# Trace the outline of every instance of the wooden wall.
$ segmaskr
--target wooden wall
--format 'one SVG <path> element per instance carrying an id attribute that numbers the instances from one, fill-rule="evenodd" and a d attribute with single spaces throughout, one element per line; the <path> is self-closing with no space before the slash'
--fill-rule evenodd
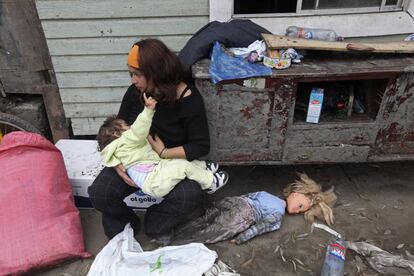
<path id="1" fill-rule="evenodd" d="M 66 117 L 71 119 L 74 135 L 94 135 L 105 117 L 117 113 L 123 95 L 130 82 L 126 67 L 126 55 L 132 44 L 139 39 L 149 37 L 158 38 L 165 42 L 173 51 L 178 52 L 198 29 L 208 23 L 208 17 L 209 13 L 208 0 L 121 0 L 36 0 L 36 5 L 46 38 L 65 110 Z"/>

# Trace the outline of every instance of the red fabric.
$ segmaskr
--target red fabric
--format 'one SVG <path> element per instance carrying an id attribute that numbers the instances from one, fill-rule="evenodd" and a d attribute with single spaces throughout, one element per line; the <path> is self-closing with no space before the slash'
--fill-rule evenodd
<path id="1" fill-rule="evenodd" d="M 68 259 L 80 257 L 85 258 L 91 255 L 85 251 L 79 213 L 74 204 L 71 187 L 69 182 L 61 153 L 54 145 L 38 134 L 18 131 L 10 133 L 4 136 L 0 146 L 0 275 L 22 273 L 34 268 L 45 267 Z"/>

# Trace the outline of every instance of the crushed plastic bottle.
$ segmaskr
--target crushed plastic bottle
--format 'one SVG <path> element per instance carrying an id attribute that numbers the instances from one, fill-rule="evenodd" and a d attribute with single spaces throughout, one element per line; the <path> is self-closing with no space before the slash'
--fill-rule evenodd
<path id="1" fill-rule="evenodd" d="M 344 240 L 336 240 L 335 242 L 328 245 L 321 274 L 321 276 L 344 276 L 344 267 L 346 250 Z"/>
<path id="2" fill-rule="evenodd" d="M 328 29 L 310 28 L 306 28 L 294 26 L 289 26 L 286 30 L 286 36 L 290 37 L 299 38 L 328 41 L 342 41 L 343 37 L 338 36 L 336 32 L 333 30 Z"/>

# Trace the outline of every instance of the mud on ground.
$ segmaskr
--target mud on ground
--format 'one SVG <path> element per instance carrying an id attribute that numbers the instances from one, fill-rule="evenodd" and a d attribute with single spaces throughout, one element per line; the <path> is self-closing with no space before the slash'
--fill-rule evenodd
<path id="1" fill-rule="evenodd" d="M 414 162 L 400 162 L 396 163 L 354 164 L 314 166 L 259 166 L 227 167 L 231 181 L 219 192 L 211 196 L 210 200 L 218 200 L 226 196 L 238 195 L 263 190 L 282 196 L 282 188 L 296 177 L 295 172 L 305 172 L 325 188 L 335 185 L 339 200 L 334 207 L 335 223 L 332 228 L 345 236 L 346 240 L 359 241 L 367 241 L 394 254 L 401 254 L 405 256 L 405 250 L 414 255 Z M 312 233 L 301 215 L 285 215 L 280 230 L 257 237 L 242 245 L 235 245 L 226 241 L 207 246 L 211 249 L 217 251 L 220 259 L 243 275 L 320 275 L 324 257 L 326 244 L 331 241 L 332 236 L 323 230 L 315 229 Z M 96 255 L 107 241 L 102 231 L 99 212 L 92 210 L 82 210 L 81 213 L 87 250 Z M 78 260 L 40 271 L 34 275 L 86 275 L 92 260 Z M 356 255 L 348 250 L 345 265 L 346 275 L 379 275 Z M 157 248 L 142 232 L 136 237 L 145 250 L 151 250 Z M 405 270 L 395 270 L 393 275 L 411 275 Z"/>

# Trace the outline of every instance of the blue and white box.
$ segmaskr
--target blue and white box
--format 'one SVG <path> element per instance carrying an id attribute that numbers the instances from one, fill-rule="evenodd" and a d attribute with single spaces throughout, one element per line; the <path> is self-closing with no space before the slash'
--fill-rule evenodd
<path id="1" fill-rule="evenodd" d="M 319 120 L 321 112 L 324 94 L 324 89 L 322 88 L 312 88 L 312 90 L 310 96 L 307 115 L 306 122 L 313 123 L 319 123 Z"/>
<path id="2" fill-rule="evenodd" d="M 97 141 L 93 140 L 77 140 L 63 139 L 58 141 L 55 145 L 62 153 L 69 180 L 71 184 L 76 206 L 80 208 L 93 208 L 89 198 L 87 190 L 94 180 L 104 167 L 100 153 L 98 149 Z M 140 189 L 123 200 L 130 207 L 138 209 L 145 209 L 154 204 L 160 203 L 163 200 L 159 198 L 154 198 L 145 194 Z"/>

